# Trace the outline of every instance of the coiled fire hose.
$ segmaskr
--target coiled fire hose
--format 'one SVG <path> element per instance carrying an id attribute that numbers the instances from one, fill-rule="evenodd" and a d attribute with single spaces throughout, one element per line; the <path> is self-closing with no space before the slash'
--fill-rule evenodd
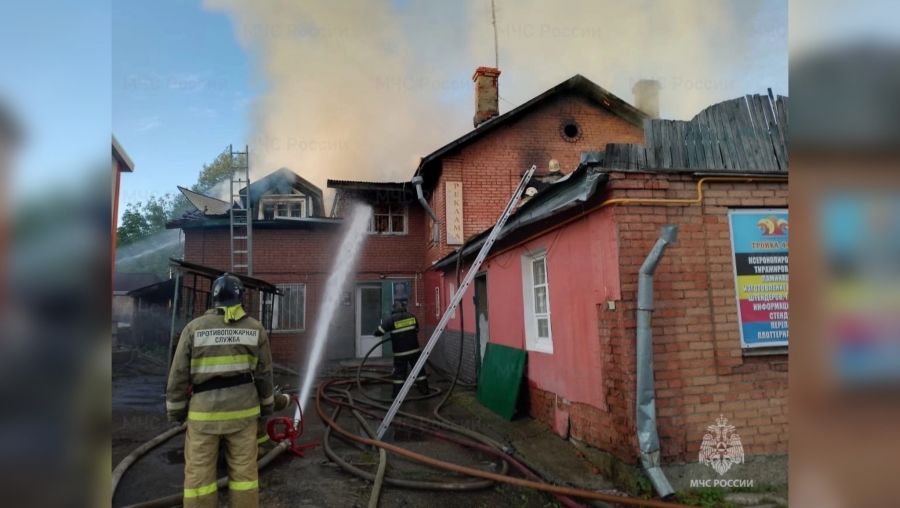
<path id="1" fill-rule="evenodd" d="M 333 412 L 337 413 L 343 403 L 326 393 L 332 386 L 352 384 L 354 380 L 337 379 L 320 384 L 317 391 L 316 408 L 319 417 L 326 425 L 329 431 L 333 431 L 343 439 L 383 449 L 427 466 L 472 477 L 538 490 L 544 492 L 570 497 L 595 500 L 631 506 L 641 506 L 655 508 L 688 508 L 684 505 L 662 501 L 641 499 L 602 493 L 576 488 L 555 485 L 544 482 L 519 478 L 459 465 L 426 456 L 393 444 L 360 436 L 341 427 L 332 416 L 325 412 L 322 402 L 328 402 L 339 407 Z"/>

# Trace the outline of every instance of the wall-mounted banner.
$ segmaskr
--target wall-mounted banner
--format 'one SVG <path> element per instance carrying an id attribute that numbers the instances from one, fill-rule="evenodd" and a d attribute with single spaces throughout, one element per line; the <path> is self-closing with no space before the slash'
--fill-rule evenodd
<path id="1" fill-rule="evenodd" d="M 446 201 L 446 230 L 447 245 L 462 245 L 463 241 L 463 193 L 462 182 L 447 182 L 445 195 Z"/>
<path id="2" fill-rule="evenodd" d="M 787 346 L 788 340 L 788 211 L 784 209 L 736 209 L 729 212 L 736 294 L 742 347 L 747 348 L 779 346 Z"/>

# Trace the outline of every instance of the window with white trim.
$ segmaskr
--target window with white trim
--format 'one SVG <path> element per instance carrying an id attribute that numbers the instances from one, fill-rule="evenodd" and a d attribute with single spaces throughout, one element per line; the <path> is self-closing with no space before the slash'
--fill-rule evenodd
<path id="1" fill-rule="evenodd" d="M 279 332 L 299 332 L 305 330 L 305 315 L 306 299 L 305 284 L 299 283 L 279 284 L 276 286 L 282 294 L 278 295 L 268 295 L 261 301 L 262 309 L 261 315 L 265 316 L 267 312 L 272 312 L 272 330 Z"/>
<path id="2" fill-rule="evenodd" d="M 373 216 L 370 222 L 368 231 L 373 234 L 394 235 L 403 235 L 407 234 L 407 206 L 400 204 L 383 204 L 374 206 L 373 212 Z"/>
<path id="3" fill-rule="evenodd" d="M 307 197 L 301 194 L 295 194 L 291 195 L 267 195 L 261 198 L 259 205 L 258 219 L 262 220 L 281 219 L 300 219 L 309 217 L 307 206 Z"/>
<path id="4" fill-rule="evenodd" d="M 553 352 L 552 332 L 549 296 L 549 284 L 546 253 L 542 250 L 522 257 L 524 319 L 527 350 L 549 353 Z"/>

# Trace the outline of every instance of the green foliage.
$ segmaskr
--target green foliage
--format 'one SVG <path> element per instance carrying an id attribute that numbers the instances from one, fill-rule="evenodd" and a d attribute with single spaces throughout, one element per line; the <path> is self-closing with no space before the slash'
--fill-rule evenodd
<path id="1" fill-rule="evenodd" d="M 222 151 L 211 164 L 205 164 L 199 174 L 197 183 L 191 187 L 192 190 L 202 193 L 206 192 L 213 188 L 218 183 L 229 179 L 232 173 L 231 169 L 230 152 Z"/>
<path id="2" fill-rule="evenodd" d="M 129 203 L 123 213 L 117 233 L 117 247 L 127 246 L 148 238 L 164 230 L 167 222 L 180 216 L 193 207 L 181 193 L 174 196 L 167 194 L 160 196 L 150 196 L 146 202 Z M 230 153 L 226 151 L 221 153 L 210 163 L 204 165 L 198 176 L 197 182 L 190 188 L 196 192 L 206 193 L 213 189 L 218 183 L 229 180 L 231 174 Z"/>
<path id="3" fill-rule="evenodd" d="M 169 257 L 178 256 L 180 246 L 171 234 L 164 229 L 167 222 L 177 218 L 187 211 L 192 210 L 193 206 L 180 192 L 174 195 L 151 196 L 145 201 L 127 204 L 121 218 L 117 231 L 117 270 L 129 272 L 151 272 L 163 275 L 167 273 Z M 214 190 L 216 186 L 222 182 L 228 181 L 231 175 L 230 153 L 226 151 L 218 155 L 211 163 L 203 165 L 196 182 L 190 189 L 196 192 L 207 194 Z"/>
<path id="4" fill-rule="evenodd" d="M 131 203 L 127 205 L 122 217 L 117 233 L 117 247 L 128 246 L 164 230 L 166 222 L 174 218 L 174 200 L 171 195 L 166 194 L 160 197 L 152 196 L 145 202 Z"/>

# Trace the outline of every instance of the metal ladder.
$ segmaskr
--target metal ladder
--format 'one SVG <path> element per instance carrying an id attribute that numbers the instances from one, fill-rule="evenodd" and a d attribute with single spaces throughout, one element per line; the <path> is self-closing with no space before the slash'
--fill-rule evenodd
<path id="1" fill-rule="evenodd" d="M 249 192 L 249 148 L 245 145 L 245 152 L 234 151 L 233 147 L 229 145 L 230 162 L 232 171 L 230 185 L 231 202 L 230 219 L 231 272 L 252 275 L 252 209 Z M 245 194 L 241 194 L 241 189 L 246 189 Z"/>
<path id="2" fill-rule="evenodd" d="M 449 320 L 459 304 L 466 290 L 473 280 L 480 267 L 509 217 L 515 209 L 528 183 L 536 170 L 536 166 L 532 166 L 523 176 L 509 202 L 481 248 L 476 258 L 468 270 L 460 286 L 455 293 L 437 326 L 428 341 L 416 363 L 409 374 L 400 391 L 387 412 L 377 431 L 377 439 L 381 440 L 391 423 L 412 386 L 446 327 Z"/>

